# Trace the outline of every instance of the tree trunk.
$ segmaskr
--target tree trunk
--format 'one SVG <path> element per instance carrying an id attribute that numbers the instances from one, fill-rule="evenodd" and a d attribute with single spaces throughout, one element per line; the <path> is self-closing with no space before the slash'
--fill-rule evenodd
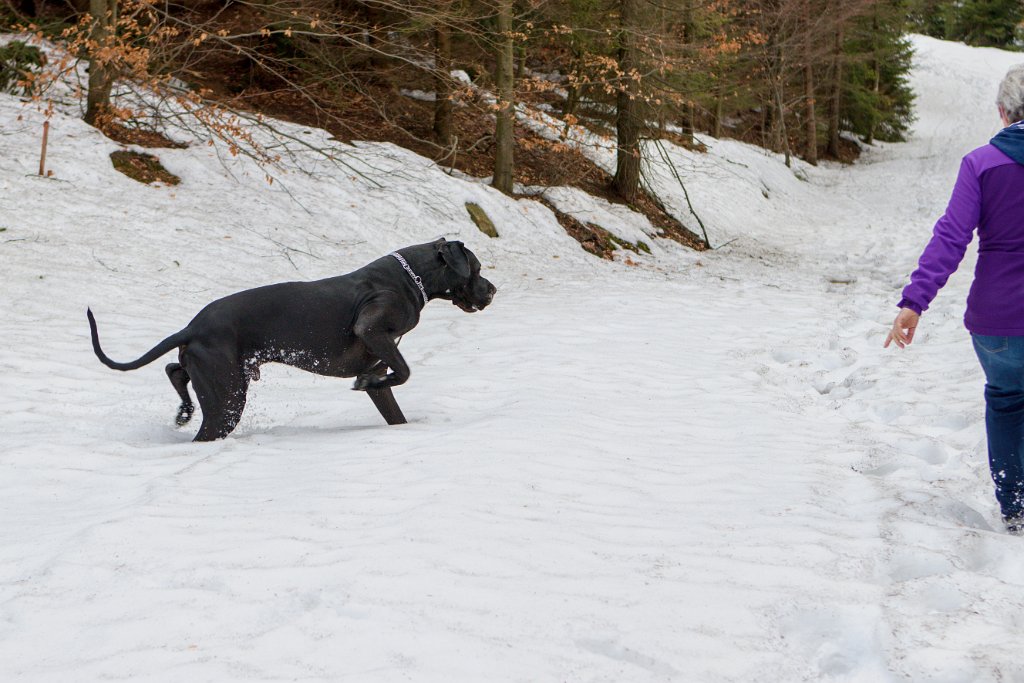
<path id="1" fill-rule="evenodd" d="M 571 80 L 567 90 L 567 95 L 562 105 L 562 115 L 565 120 L 561 136 L 563 141 L 568 139 L 571 131 L 572 125 L 569 117 L 575 117 L 576 111 L 579 103 L 580 93 L 580 82 L 582 66 L 580 54 L 575 56 L 573 71 L 574 76 Z"/>
<path id="2" fill-rule="evenodd" d="M 87 100 L 87 107 L 84 119 L 87 124 L 95 126 L 102 123 L 103 113 L 108 108 L 113 82 L 113 74 L 106 63 L 95 55 L 90 55 Z M 90 14 L 92 18 L 92 39 L 101 50 L 109 46 L 117 21 L 117 0 L 90 0 Z"/>
<path id="3" fill-rule="evenodd" d="M 817 122 L 815 108 L 815 94 L 813 76 L 813 66 L 808 62 L 804 68 L 805 93 L 806 143 L 805 159 L 812 165 L 817 165 L 818 161 L 817 146 Z"/>
<path id="4" fill-rule="evenodd" d="M 579 91 L 578 86 L 574 83 L 567 88 L 567 96 L 562 105 L 562 113 L 563 117 L 571 115 L 575 116 L 575 114 L 579 101 Z"/>
<path id="5" fill-rule="evenodd" d="M 715 109 L 712 135 L 717 139 L 722 138 L 722 121 L 724 113 L 724 88 L 720 85 L 716 87 L 716 96 Z"/>
<path id="6" fill-rule="evenodd" d="M 639 83 L 633 76 L 638 67 L 637 28 L 640 0 L 620 0 L 619 68 L 624 75 L 625 82 L 620 86 L 617 98 L 616 130 L 617 134 L 617 156 L 616 171 L 613 181 L 613 188 L 625 201 L 634 201 L 639 187 L 641 157 L 640 140 L 643 124 L 640 113 Z"/>
<path id="7" fill-rule="evenodd" d="M 781 73 L 776 81 L 775 94 L 775 104 L 777 109 L 776 114 L 778 127 L 779 145 L 785 156 L 785 166 L 791 167 L 791 150 L 789 144 L 787 127 L 786 127 L 783 85 Z"/>
<path id="8" fill-rule="evenodd" d="M 878 114 L 880 87 L 880 66 L 877 60 L 874 63 L 874 81 L 872 91 L 874 95 L 874 105 L 870 124 L 865 142 L 872 145 L 874 142 L 878 118 Z"/>
<path id="9" fill-rule="evenodd" d="M 453 134 L 452 129 L 452 109 L 450 76 L 452 59 L 451 52 L 451 36 L 449 27 L 439 23 L 435 28 L 434 34 L 435 44 L 435 97 L 433 131 L 438 142 L 446 148 L 451 147 Z"/>
<path id="10" fill-rule="evenodd" d="M 841 27 L 835 34 L 835 45 L 833 53 L 831 96 L 829 102 L 829 115 L 828 154 L 836 158 L 840 157 L 840 133 L 841 99 L 843 79 L 843 63 L 842 56 L 843 34 Z"/>
<path id="11" fill-rule="evenodd" d="M 687 101 L 680 120 L 680 127 L 684 138 L 688 144 L 693 145 L 694 143 L 696 106 L 692 101 Z"/>
<path id="12" fill-rule="evenodd" d="M 582 52 L 576 49 L 574 36 L 573 41 L 574 44 L 572 49 L 573 57 L 571 72 L 572 72 L 567 89 L 567 95 L 562 105 L 562 113 L 563 117 L 574 115 L 579 102 L 581 81 L 582 77 Z"/>
<path id="13" fill-rule="evenodd" d="M 874 80 L 872 90 L 874 96 L 874 100 L 872 108 L 871 121 L 867 134 L 865 142 L 873 145 L 878 116 L 880 85 L 880 71 L 879 46 L 877 41 L 874 46 L 872 61 L 872 67 Z M 877 11 L 872 20 L 872 36 L 878 36 L 879 26 Z"/>
<path id="14" fill-rule="evenodd" d="M 812 0 L 804 0 L 804 20 L 806 31 L 804 38 L 804 64 L 805 134 L 805 158 L 811 165 L 817 165 L 818 161 L 817 138 L 817 126 L 812 44 L 812 13 L 814 9 Z"/>
<path id="15" fill-rule="evenodd" d="M 514 137 L 514 41 L 512 33 L 512 0 L 499 0 L 497 7 L 496 65 L 495 79 L 497 96 L 497 105 L 495 135 L 495 160 L 492 184 L 495 188 L 507 194 L 513 194 L 513 182 L 512 178 Z"/>

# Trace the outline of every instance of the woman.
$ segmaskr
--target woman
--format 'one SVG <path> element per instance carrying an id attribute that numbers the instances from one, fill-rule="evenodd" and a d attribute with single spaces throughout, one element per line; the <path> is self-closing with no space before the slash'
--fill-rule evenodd
<path id="1" fill-rule="evenodd" d="M 965 155 L 946 213 L 940 218 L 898 305 L 900 310 L 883 346 L 888 347 L 893 341 L 900 349 L 911 343 L 920 317 L 962 259 L 976 227 L 979 235 L 978 259 L 964 320 L 985 374 L 986 422 L 990 467 L 1006 530 L 1015 534 L 1024 534 L 1024 63 L 1011 68 L 1000 85 L 997 102 L 1004 129 L 987 144 Z"/>

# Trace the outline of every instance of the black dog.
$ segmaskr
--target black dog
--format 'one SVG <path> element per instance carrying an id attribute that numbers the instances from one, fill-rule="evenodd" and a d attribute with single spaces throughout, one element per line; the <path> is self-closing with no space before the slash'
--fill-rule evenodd
<path id="1" fill-rule="evenodd" d="M 259 379 L 259 365 L 276 361 L 326 376 L 357 377 L 353 389 L 366 391 L 389 425 L 407 422 L 390 389 L 407 381 L 411 373 L 397 346 L 397 339 L 415 327 L 428 299 L 448 299 L 468 313 L 483 309 L 491 302 L 497 289 L 480 275 L 480 261 L 460 242 L 439 241 L 403 248 L 347 275 L 311 282 L 287 282 L 236 293 L 207 305 L 185 328 L 165 339 L 138 360 L 128 363 L 115 363 L 102 352 L 92 311 L 87 311 L 94 351 L 99 359 L 110 368 L 125 371 L 142 367 L 177 347 L 180 362 L 168 364 L 165 371 L 182 401 L 175 422 L 186 425 L 195 410 L 186 385 L 191 379 L 204 417 L 195 441 L 208 441 L 225 437 L 236 427 L 243 412 L 249 381 Z"/>

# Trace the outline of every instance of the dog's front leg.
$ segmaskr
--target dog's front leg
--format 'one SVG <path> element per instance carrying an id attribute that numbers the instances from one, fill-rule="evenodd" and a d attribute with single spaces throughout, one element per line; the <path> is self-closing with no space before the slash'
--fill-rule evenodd
<path id="1" fill-rule="evenodd" d="M 382 376 L 376 373 L 365 373 L 358 376 L 353 387 L 354 390 L 382 389 L 403 384 L 409 379 L 410 371 L 393 338 L 393 330 L 394 308 L 382 305 L 369 306 L 361 312 L 354 327 L 354 332 L 372 354 L 392 371 Z"/>

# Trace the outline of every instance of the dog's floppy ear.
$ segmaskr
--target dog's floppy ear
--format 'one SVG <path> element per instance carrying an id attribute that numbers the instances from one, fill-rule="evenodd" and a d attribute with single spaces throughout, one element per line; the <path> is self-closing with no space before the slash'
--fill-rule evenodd
<path id="1" fill-rule="evenodd" d="M 438 247 L 439 254 L 447 266 L 453 270 L 460 278 L 468 279 L 471 274 L 471 267 L 462 242 L 460 241 L 443 242 Z"/>

